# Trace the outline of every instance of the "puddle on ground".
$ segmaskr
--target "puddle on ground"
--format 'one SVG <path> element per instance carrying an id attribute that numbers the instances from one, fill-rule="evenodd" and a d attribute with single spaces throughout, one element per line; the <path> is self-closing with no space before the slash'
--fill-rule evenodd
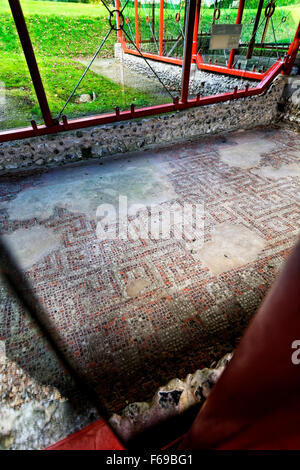
<path id="1" fill-rule="evenodd" d="M 176 198 L 176 194 L 171 183 L 153 166 L 149 165 L 148 160 L 141 158 L 129 167 L 126 157 L 117 161 L 107 161 L 101 165 L 95 164 L 53 171 L 39 178 L 38 183 L 35 187 L 27 188 L 20 192 L 15 199 L 3 203 L 1 207 L 6 208 L 10 219 L 15 220 L 46 219 L 52 215 L 55 207 L 60 207 L 75 213 L 82 213 L 91 219 L 95 219 L 98 206 L 102 204 L 111 204 L 117 211 L 119 207 L 119 196 L 127 197 L 128 208 L 133 204 L 141 204 L 145 205 L 158 204 Z"/>
<path id="2" fill-rule="evenodd" d="M 139 293 L 143 291 L 149 284 L 151 282 L 147 279 L 141 278 L 130 282 L 127 287 L 126 290 L 127 296 L 131 297 L 135 297 L 139 295 Z"/>
<path id="3" fill-rule="evenodd" d="M 31 109 L 33 105 L 29 98 L 24 95 L 24 91 L 21 90 L 22 96 L 18 95 L 18 89 L 14 89 L 6 92 L 4 96 L 0 96 L 0 130 L 3 130 L 21 127 L 30 125 L 30 121 L 33 119 L 38 121 L 38 117 L 32 114 Z M 16 93 L 12 94 L 9 93 Z"/>
<path id="4" fill-rule="evenodd" d="M 275 150 L 278 143 L 266 140 L 263 136 L 254 135 L 250 137 L 248 133 L 244 135 L 240 134 L 238 138 L 239 142 L 237 143 L 228 141 L 228 147 L 218 149 L 222 161 L 231 167 L 235 167 L 245 169 L 251 168 L 256 166 L 260 163 L 262 154 Z"/>
<path id="5" fill-rule="evenodd" d="M 269 179 L 273 180 L 277 180 L 286 177 L 300 177 L 300 164 L 295 163 L 293 164 L 289 164 L 283 165 L 277 168 L 275 168 L 271 166 L 267 166 L 257 169 L 252 170 L 252 173 L 259 176 Z"/>
<path id="6" fill-rule="evenodd" d="M 213 274 L 217 275 L 230 270 L 244 265 L 256 259 L 257 255 L 265 246 L 265 241 L 253 231 L 242 225 L 228 224 L 224 223 L 216 226 L 210 242 L 205 243 L 203 247 L 197 254 L 197 258 L 203 262 L 210 270 Z"/>
<path id="7" fill-rule="evenodd" d="M 25 270 L 28 269 L 41 259 L 47 255 L 52 251 L 58 248 L 60 243 L 60 238 L 50 229 L 38 226 L 27 229 L 19 229 L 8 235 L 3 236 L 5 242 L 10 250 L 14 255 L 21 268 Z"/>

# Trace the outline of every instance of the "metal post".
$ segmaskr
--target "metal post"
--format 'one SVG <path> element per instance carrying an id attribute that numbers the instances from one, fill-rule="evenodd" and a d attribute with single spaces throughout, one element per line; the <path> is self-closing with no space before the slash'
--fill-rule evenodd
<path id="1" fill-rule="evenodd" d="M 122 43 L 122 32 L 120 28 L 120 15 L 119 17 L 120 5 L 119 0 L 115 0 L 116 17 L 117 27 L 117 35 L 118 43 Z"/>
<path id="2" fill-rule="evenodd" d="M 198 38 L 199 20 L 200 14 L 201 0 L 197 0 L 195 18 L 194 31 L 193 38 L 193 42 L 192 55 L 196 55 L 197 54 L 198 46 Z"/>
<path id="3" fill-rule="evenodd" d="M 292 43 L 290 45 L 285 62 L 284 71 L 283 73 L 288 76 L 290 73 L 296 58 L 300 45 L 300 23 L 299 21 L 297 30 L 294 38 Z"/>
<path id="4" fill-rule="evenodd" d="M 192 54 L 193 40 L 194 28 L 196 9 L 196 4 L 197 0 L 190 0 L 187 3 L 186 23 L 185 36 L 184 55 L 182 71 L 182 79 L 181 98 L 181 102 L 185 103 L 188 99 L 189 85 L 190 73 Z"/>
<path id="5" fill-rule="evenodd" d="M 261 41 L 262 44 L 264 44 L 268 28 L 270 20 L 272 15 L 273 14 L 272 12 L 271 16 L 269 14 L 266 18 L 266 20 L 262 36 Z M 275 11 L 275 2 L 273 2 L 273 0 L 270 1 L 269 5 L 273 5 L 270 8 L 268 12 L 270 13 L 272 7 L 274 8 L 273 12 Z M 269 8 L 269 7 L 270 6 L 266 7 Z"/>
<path id="6" fill-rule="evenodd" d="M 155 37 L 155 1 L 153 0 L 152 3 L 152 28 L 153 40 Z"/>
<path id="7" fill-rule="evenodd" d="M 245 2 L 245 0 L 240 0 L 239 3 L 238 11 L 236 20 L 236 24 L 241 24 L 242 18 Z M 233 63 L 234 61 L 235 53 L 235 49 L 231 49 L 228 61 L 228 68 L 232 68 Z"/>
<path id="8" fill-rule="evenodd" d="M 159 34 L 159 55 L 162 56 L 163 54 L 163 32 L 164 14 L 164 0 L 160 0 L 160 15 Z"/>
<path id="9" fill-rule="evenodd" d="M 139 24 L 138 7 L 138 0 L 134 0 L 135 16 L 135 36 L 136 46 L 139 50 Z"/>
<path id="10" fill-rule="evenodd" d="M 253 51 L 255 43 L 257 29 L 259 24 L 260 19 L 263 6 L 264 0 L 259 0 L 259 3 L 255 20 L 254 24 L 253 29 L 252 35 L 250 40 L 246 57 L 246 60 L 250 59 L 252 56 Z"/>
<path id="11" fill-rule="evenodd" d="M 24 53 L 31 77 L 38 101 L 46 127 L 47 126 L 52 126 L 56 123 L 52 118 L 42 81 L 29 34 L 19 0 L 9 0 L 9 3 L 20 40 Z"/>

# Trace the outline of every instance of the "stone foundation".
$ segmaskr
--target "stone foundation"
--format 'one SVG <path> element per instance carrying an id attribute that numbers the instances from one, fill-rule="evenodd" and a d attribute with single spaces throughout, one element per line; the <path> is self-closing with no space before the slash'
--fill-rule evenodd
<path id="1" fill-rule="evenodd" d="M 282 100 L 283 110 L 282 117 L 283 121 L 291 124 L 299 128 L 300 124 L 300 75 L 295 75 L 297 76 L 292 76 L 288 77 L 284 91 Z"/>
<path id="2" fill-rule="evenodd" d="M 249 97 L 229 102 L 200 107 L 153 117 L 110 124 L 76 131 L 72 131 L 46 136 L 42 136 L 0 144 L 0 172 L 4 173 L 16 169 L 39 168 L 47 166 L 54 166 L 84 160 L 144 149 L 202 136 L 227 132 L 242 129 L 248 129 L 273 123 L 278 117 L 278 104 L 281 99 L 286 79 L 280 75 L 263 95 Z"/>
<path id="3" fill-rule="evenodd" d="M 172 417 L 180 414 L 192 407 L 198 404 L 202 405 L 210 393 L 211 390 L 232 358 L 233 353 L 228 353 L 216 364 L 214 368 L 205 368 L 197 371 L 193 374 L 190 374 L 183 380 L 176 378 L 172 380 L 164 386 L 160 387 L 150 402 L 138 402 L 130 404 L 122 411 L 121 415 L 115 414 L 110 418 L 110 423 L 119 437 L 126 442 L 134 438 L 140 433 L 160 424 Z"/>

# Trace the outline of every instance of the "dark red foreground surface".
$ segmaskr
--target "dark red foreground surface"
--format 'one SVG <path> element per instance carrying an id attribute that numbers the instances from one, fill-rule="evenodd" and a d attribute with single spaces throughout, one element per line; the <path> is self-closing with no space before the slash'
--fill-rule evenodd
<path id="1" fill-rule="evenodd" d="M 290 357 L 297 351 L 291 347 L 294 340 L 300 340 L 300 242 L 297 246 L 288 260 L 279 278 L 267 296 L 251 323 L 237 349 L 231 362 L 201 409 L 192 427 L 182 444 L 180 449 L 300 449 L 300 365 L 294 365 Z"/>
<path id="2" fill-rule="evenodd" d="M 236 351 L 232 360 L 201 409 L 191 429 L 186 435 L 179 450 L 224 449 L 300 449 L 300 365 L 294 364 L 292 360 L 293 352 L 297 359 L 296 349 L 292 347 L 293 342 L 300 339 L 300 241 L 287 262 L 279 278 L 269 293 L 252 321 Z M 99 421 L 49 448 L 56 450 L 78 449 L 83 450 L 95 449 L 102 450 L 111 450 L 124 449 L 104 421 Z"/>
<path id="3" fill-rule="evenodd" d="M 104 420 L 98 420 L 98 421 L 86 427 L 70 436 L 47 448 L 47 450 L 124 450 L 124 448 Z"/>

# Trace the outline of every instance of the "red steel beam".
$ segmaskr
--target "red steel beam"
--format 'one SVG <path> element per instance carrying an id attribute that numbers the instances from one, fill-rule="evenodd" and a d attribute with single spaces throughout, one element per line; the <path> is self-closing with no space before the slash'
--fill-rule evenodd
<path id="1" fill-rule="evenodd" d="M 300 326 L 300 299 L 299 295 L 300 275 L 300 242 L 298 242 L 275 283 L 268 292 L 235 350 L 233 357 L 201 408 L 191 428 L 186 435 L 184 441 L 175 449 L 180 452 L 189 452 L 194 449 L 199 452 L 207 450 L 215 452 L 233 450 L 251 451 L 256 450 L 300 450 L 300 432 L 299 428 L 300 416 L 300 380 L 298 360 L 299 356 L 298 342 Z"/>
<path id="2" fill-rule="evenodd" d="M 163 56 L 163 34 L 164 16 L 164 0 L 160 0 L 160 14 L 159 33 L 159 56 Z"/>
<path id="3" fill-rule="evenodd" d="M 166 56 L 158 56 L 160 55 L 144 52 L 143 51 L 142 55 L 137 51 L 132 49 L 127 48 L 126 45 L 123 48 L 124 52 L 142 57 L 143 54 L 143 56 L 149 59 L 160 61 L 177 65 L 182 65 L 182 59 L 175 58 Z"/>
<path id="4" fill-rule="evenodd" d="M 196 59 L 196 63 L 199 69 L 219 73 L 247 78 L 251 79 L 260 80 L 266 75 L 262 73 L 243 70 L 233 68 L 229 68 L 225 66 L 220 66 L 213 64 L 208 64 L 204 63 L 199 59 L 199 55 L 198 55 L 194 58 Z"/>
<path id="5" fill-rule="evenodd" d="M 125 449 L 114 432 L 110 428 L 103 419 L 100 419 L 95 422 L 74 433 L 46 448 L 45 450 L 49 451 L 53 450 L 57 451 L 80 450 L 125 450 Z"/>
<path id="6" fill-rule="evenodd" d="M 188 99 L 189 85 L 190 77 L 190 73 L 192 57 L 193 37 L 194 33 L 194 29 L 196 9 L 196 0 L 189 0 L 187 13 L 186 20 L 185 37 L 184 52 L 184 58 L 182 68 L 182 77 L 181 96 L 181 100 L 184 104 Z"/>
<path id="7" fill-rule="evenodd" d="M 236 24 L 241 24 L 242 17 L 245 3 L 245 0 L 240 0 L 239 3 L 238 11 L 236 20 Z M 232 68 L 235 54 L 235 49 L 231 49 L 227 66 L 228 68 Z"/>
<path id="8" fill-rule="evenodd" d="M 199 54 L 197 55 L 192 55 L 192 58 L 196 61 L 198 69 L 208 70 L 213 72 L 231 75 L 235 76 L 239 76 L 256 80 L 261 80 L 265 74 L 261 73 L 236 69 L 229 69 L 225 66 L 219 66 L 212 64 L 206 64 L 201 61 Z M 143 56 L 149 59 L 168 63 L 181 66 L 183 62 L 182 59 L 165 56 L 159 56 L 155 54 L 143 52 Z M 131 49 L 127 48 L 123 41 L 123 51 L 126 53 L 142 57 L 138 51 Z"/>
<path id="9" fill-rule="evenodd" d="M 117 38 L 119 43 L 123 42 L 122 41 L 122 32 L 120 28 L 120 15 L 119 17 L 120 5 L 119 0 L 115 0 L 115 7 L 117 11 L 116 12 L 117 33 Z"/>
<path id="10" fill-rule="evenodd" d="M 299 21 L 295 36 L 292 43 L 291 43 L 288 51 L 287 54 L 284 71 L 284 74 L 287 75 L 290 73 L 296 58 L 300 45 L 300 23 Z"/>
<path id="11" fill-rule="evenodd" d="M 200 14 L 201 0 L 197 0 L 195 18 L 194 29 L 193 40 L 192 55 L 197 54 L 198 44 L 198 36 L 199 22 Z"/>
<path id="12" fill-rule="evenodd" d="M 139 23 L 138 6 L 138 0 L 134 0 L 135 18 L 135 35 L 136 47 L 139 48 Z"/>
<path id="13" fill-rule="evenodd" d="M 34 52 L 22 9 L 19 0 L 9 0 L 10 7 L 24 53 L 31 77 L 38 101 L 42 114 L 46 126 L 53 126 L 55 123 L 51 115 L 46 95 L 42 81 Z"/>
<path id="14" fill-rule="evenodd" d="M 174 102 L 155 106 L 125 111 L 120 111 L 116 109 L 115 113 L 106 114 L 95 116 L 89 116 L 76 119 L 68 120 L 64 117 L 63 121 L 57 124 L 52 127 L 48 127 L 44 125 L 35 127 L 34 129 L 30 127 L 21 129 L 0 132 L 0 142 L 4 142 L 38 136 L 90 127 L 115 122 L 128 120 L 134 118 L 138 118 L 187 109 L 199 106 L 204 106 L 256 95 L 263 93 L 274 79 L 284 67 L 284 61 L 279 60 L 270 69 L 263 80 L 254 88 L 246 88 L 242 90 L 235 89 L 231 92 L 201 98 L 199 97 L 183 102 L 174 100 Z"/>

